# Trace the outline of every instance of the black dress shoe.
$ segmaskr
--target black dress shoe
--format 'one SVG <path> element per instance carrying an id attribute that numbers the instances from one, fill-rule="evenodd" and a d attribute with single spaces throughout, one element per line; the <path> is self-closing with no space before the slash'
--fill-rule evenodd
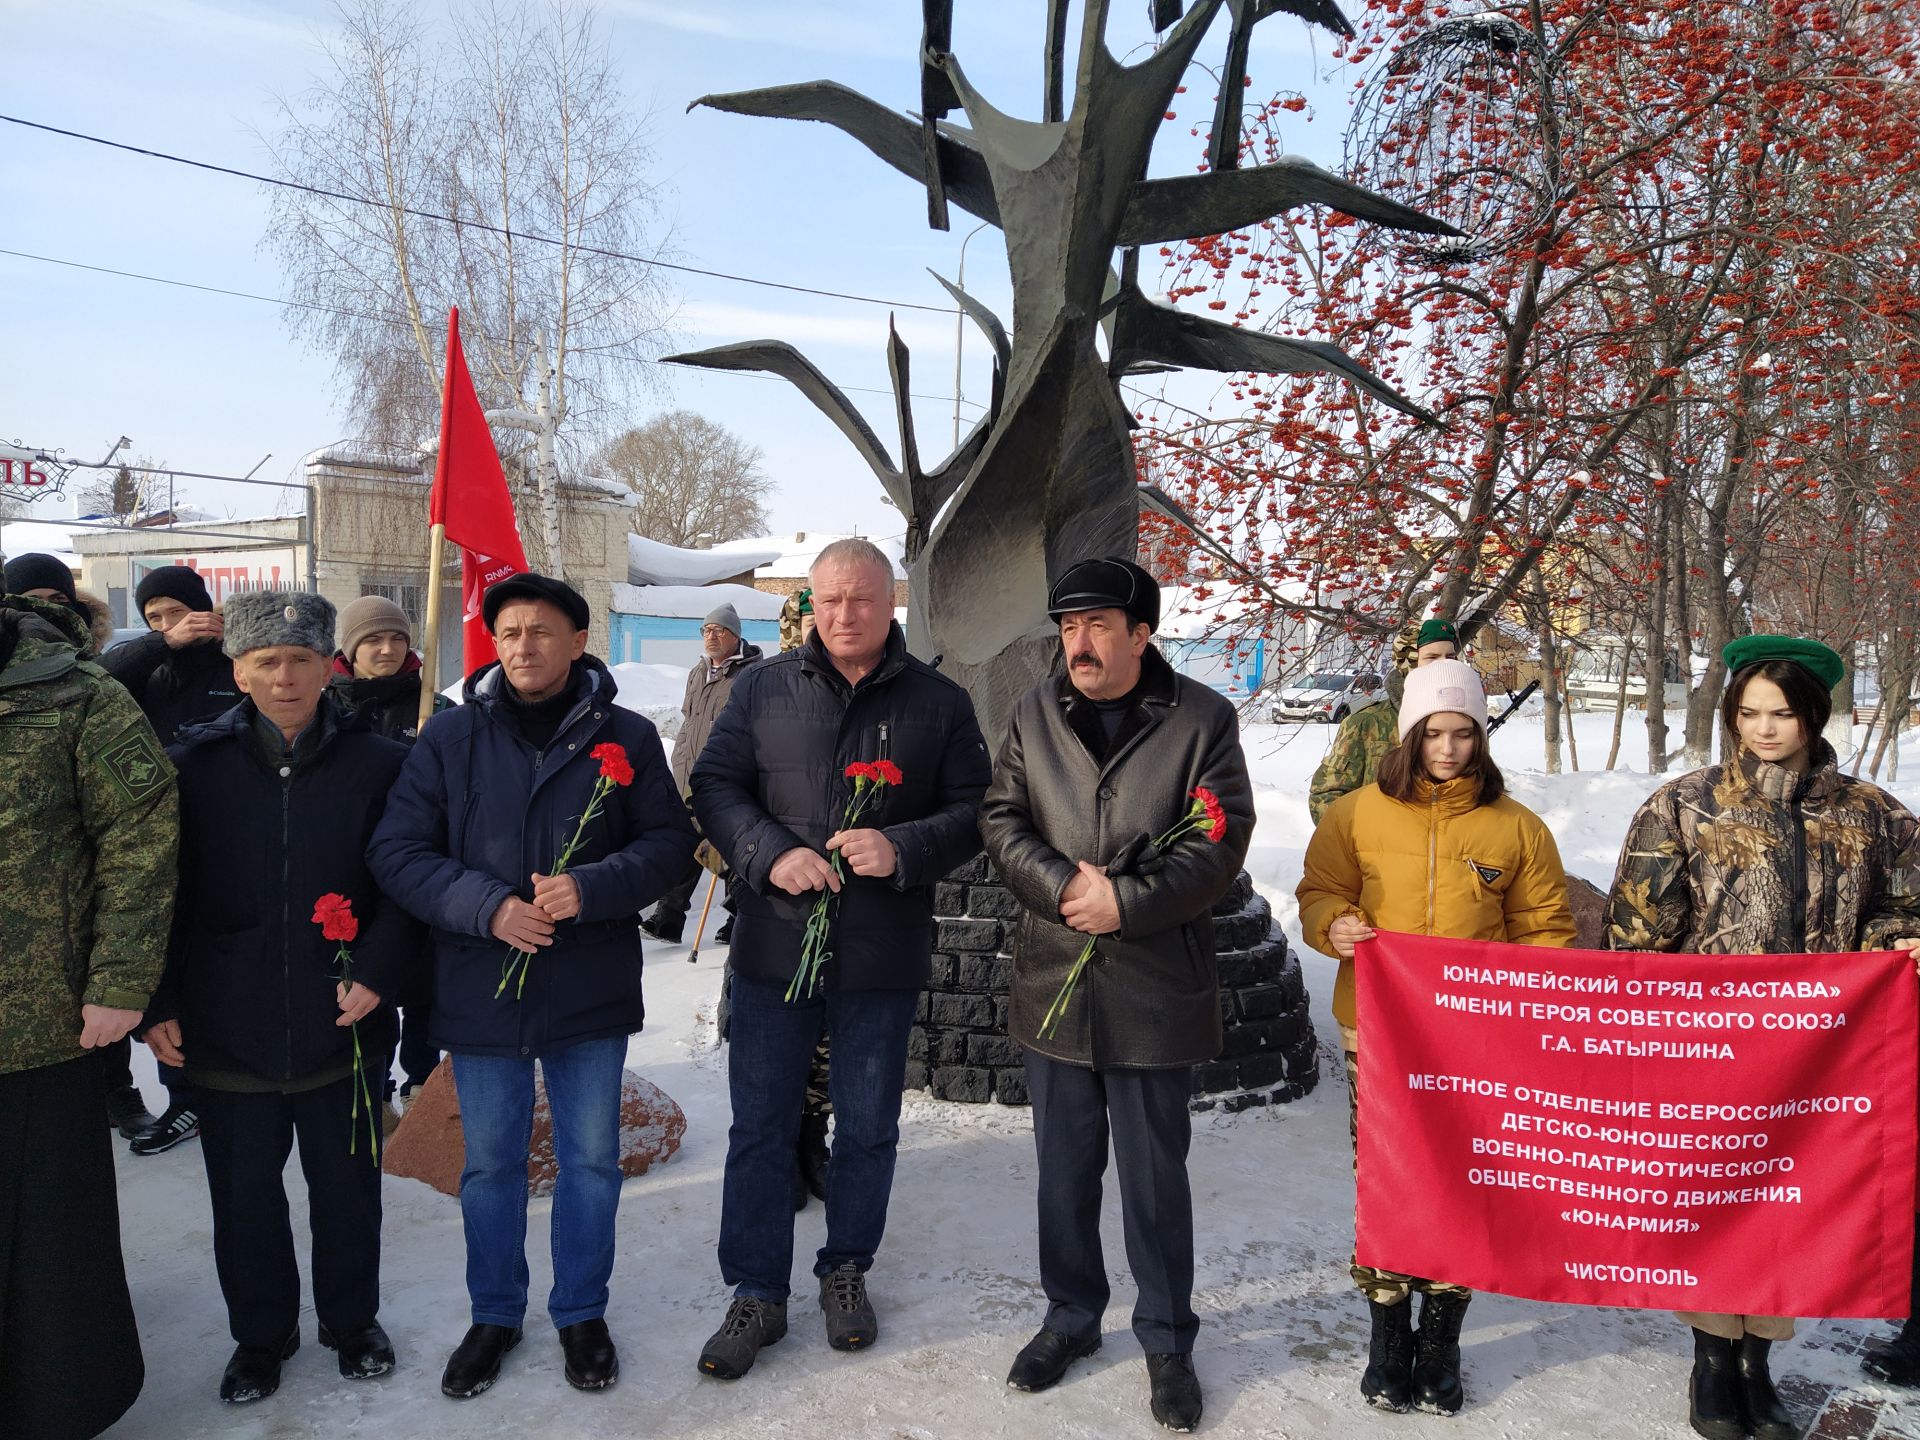
<path id="1" fill-rule="evenodd" d="M 110 1127 L 118 1131 L 122 1138 L 131 1140 L 145 1130 L 158 1125 L 158 1119 L 147 1110 L 141 1093 L 135 1086 L 118 1086 L 108 1091 L 106 1104 Z"/>
<path id="2" fill-rule="evenodd" d="M 564 1371 L 567 1382 L 574 1388 L 586 1391 L 604 1390 L 613 1387 L 619 1376 L 618 1356 L 604 1319 L 595 1318 L 560 1328 L 558 1333 L 565 1360 Z"/>
<path id="3" fill-rule="evenodd" d="M 1189 1353 L 1173 1354 L 1149 1354 L 1145 1357 L 1150 1379 L 1150 1410 L 1155 1420 L 1165 1429 L 1179 1433 L 1191 1432 L 1197 1425 L 1202 1415 L 1202 1393 Z"/>
<path id="4" fill-rule="evenodd" d="M 472 1398 L 491 1388 L 498 1378 L 502 1358 L 521 1341 L 521 1328 L 477 1323 L 472 1325 L 447 1362 L 441 1384 L 442 1393 L 452 1398 Z"/>
<path id="5" fill-rule="evenodd" d="M 345 1379 L 368 1379 L 386 1375 L 394 1369 L 396 1361 L 391 1341 L 382 1327 L 376 1323 L 356 1331 L 336 1334 L 323 1324 L 318 1328 L 318 1340 L 324 1348 L 336 1351 L 339 1371 Z"/>
<path id="6" fill-rule="evenodd" d="M 247 1403 L 271 1396 L 279 1387 L 282 1363 L 297 1351 L 301 1339 L 296 1328 L 279 1349 L 241 1345 L 236 1348 L 224 1371 L 219 1390 L 219 1399 L 228 1404 Z"/>
<path id="7" fill-rule="evenodd" d="M 1100 1347 L 1101 1339 L 1098 1334 L 1085 1341 L 1077 1341 L 1060 1332 L 1043 1327 L 1018 1353 L 1008 1373 L 1007 1383 L 1010 1388 L 1025 1392 L 1035 1392 L 1047 1389 L 1059 1381 L 1074 1360 L 1095 1353 Z"/>

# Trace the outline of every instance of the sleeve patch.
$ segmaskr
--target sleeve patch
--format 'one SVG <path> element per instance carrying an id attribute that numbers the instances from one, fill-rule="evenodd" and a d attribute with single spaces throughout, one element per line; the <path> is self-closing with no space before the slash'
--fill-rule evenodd
<path id="1" fill-rule="evenodd" d="M 130 729 L 104 752 L 101 764 L 128 801 L 137 803 L 148 798 L 166 786 L 170 778 L 170 767 L 151 730 L 142 725 Z"/>

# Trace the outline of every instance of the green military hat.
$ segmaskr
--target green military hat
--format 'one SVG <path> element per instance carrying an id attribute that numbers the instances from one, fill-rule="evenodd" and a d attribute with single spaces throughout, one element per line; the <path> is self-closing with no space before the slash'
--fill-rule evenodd
<path id="1" fill-rule="evenodd" d="M 813 613 L 812 592 L 811 587 L 806 587 L 797 592 L 797 614 L 805 615 Z"/>
<path id="2" fill-rule="evenodd" d="M 1461 642 L 1455 625 L 1451 619 L 1436 617 L 1425 620 L 1420 626 L 1415 643 L 1416 650 L 1426 645 L 1443 641 L 1450 642 L 1458 648 Z"/>
<path id="3" fill-rule="evenodd" d="M 1844 675 L 1845 663 L 1840 655 L 1830 647 L 1816 640 L 1773 634 L 1753 634 L 1736 638 L 1723 648 L 1722 657 L 1730 673 L 1736 673 L 1750 666 L 1772 660 L 1792 661 L 1807 669 L 1829 689 L 1839 684 Z"/>

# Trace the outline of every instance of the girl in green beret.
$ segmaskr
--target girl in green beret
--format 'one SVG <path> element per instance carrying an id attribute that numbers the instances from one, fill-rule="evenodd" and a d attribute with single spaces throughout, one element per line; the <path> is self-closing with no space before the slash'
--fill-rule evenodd
<path id="1" fill-rule="evenodd" d="M 1884 790 L 1841 772 L 1834 752 L 1821 735 L 1831 713 L 1831 690 L 1845 672 L 1841 656 L 1815 640 L 1756 634 L 1732 642 L 1722 652 L 1731 676 L 1720 707 L 1731 756 L 1662 785 L 1635 813 L 1608 900 L 1606 942 L 1610 949 L 1718 954 L 1811 954 L 1920 946 L 1920 822 Z M 1689 1398 L 1691 1427 L 1710 1440 L 1799 1440 L 1801 1433 L 1781 1404 L 1769 1374 L 1769 1346 L 1794 1334 L 1790 1317 L 1682 1314 L 1696 1334 Z M 1864 1364 L 1876 1376 L 1920 1383 L 1920 1327 L 1910 1320 L 1897 1341 L 1870 1348 Z"/>

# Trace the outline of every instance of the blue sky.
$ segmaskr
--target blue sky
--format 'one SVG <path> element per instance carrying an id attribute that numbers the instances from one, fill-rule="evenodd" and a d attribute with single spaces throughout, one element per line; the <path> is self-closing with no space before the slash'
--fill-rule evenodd
<path id="1" fill-rule="evenodd" d="M 904 111 L 916 105 L 920 6 L 901 0 L 608 0 L 597 12 L 634 107 L 652 113 L 651 140 L 677 259 L 691 265 L 929 305 L 945 299 L 926 269 L 954 276 L 969 216 L 946 235 L 926 228 L 922 193 L 844 136 L 820 126 L 684 110 L 701 93 L 820 78 L 836 79 Z M 277 307 L 0 256 L 0 436 L 92 460 L 118 435 L 178 468 L 238 475 L 270 453 L 262 478 L 290 479 L 305 453 L 356 431 L 333 389 L 331 360 L 292 341 Z M 247 170 L 268 168 L 258 131 L 272 127 L 273 99 L 305 88 L 334 12 L 313 0 L 0 0 L 9 65 L 3 113 Z M 260 247 L 268 206 L 259 186 L 0 124 L 0 178 L 10 222 L 0 248 L 273 296 L 285 293 L 275 259 Z M 634 424 L 675 406 L 700 411 L 758 444 L 777 487 L 770 509 L 775 529 L 895 534 L 900 521 L 836 430 L 783 382 L 656 367 L 631 407 Z M 792 340 L 842 386 L 885 388 L 886 308 L 681 275 L 675 326 L 683 349 L 767 336 Z M 1008 111 L 1038 115 L 1041 0 L 957 0 L 954 45 L 975 84 Z M 1323 81 L 1333 37 L 1280 15 L 1255 32 L 1253 94 L 1300 90 L 1326 119 L 1294 122 L 1287 146 L 1336 167 L 1346 73 Z M 922 453 L 936 459 L 952 425 L 954 324 L 948 316 L 901 310 L 895 318 L 913 353 L 917 406 Z M 1156 171 L 1188 171 L 1200 153 L 1185 124 L 1211 113 L 1212 77 L 1196 71 L 1158 145 Z M 996 231 L 986 230 L 967 247 L 967 288 L 1004 312 L 1006 279 Z M 282 492 L 188 483 L 181 496 L 221 514 L 271 513 Z M 1150 39 L 1145 0 L 1117 0 L 1109 41 L 1120 55 Z M 986 396 L 985 344 L 971 331 L 964 344 L 964 394 Z M 882 394 L 857 394 L 881 436 L 893 444 L 889 400 Z M 422 16 L 457 24 L 463 5 L 421 4 Z M 1224 23 L 1200 50 L 1215 65 L 1224 49 Z"/>

